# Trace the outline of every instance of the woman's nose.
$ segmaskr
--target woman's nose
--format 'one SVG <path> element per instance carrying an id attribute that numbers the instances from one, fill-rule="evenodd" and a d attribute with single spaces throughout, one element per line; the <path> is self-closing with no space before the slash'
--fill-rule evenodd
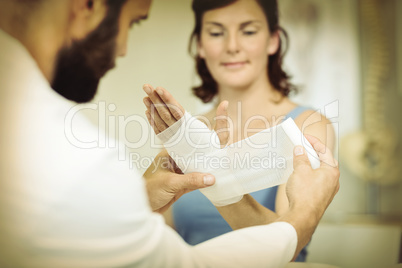
<path id="1" fill-rule="evenodd" d="M 227 40 L 227 53 L 230 54 L 236 54 L 240 51 L 239 42 L 238 38 L 236 34 L 230 34 L 232 35 L 228 35 Z"/>

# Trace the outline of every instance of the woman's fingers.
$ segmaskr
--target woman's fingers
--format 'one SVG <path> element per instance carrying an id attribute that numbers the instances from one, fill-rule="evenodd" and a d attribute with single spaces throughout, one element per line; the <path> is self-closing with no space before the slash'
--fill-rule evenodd
<path id="1" fill-rule="evenodd" d="M 169 127 L 161 117 L 156 109 L 151 109 L 150 113 L 151 115 L 151 117 L 154 121 L 156 126 L 159 130 L 161 132 L 165 130 Z"/>
<path id="2" fill-rule="evenodd" d="M 216 116 L 215 121 L 216 119 L 216 123 L 215 130 L 219 138 L 221 145 L 221 147 L 225 147 L 228 144 L 230 135 L 230 129 L 229 125 L 227 109 L 228 107 L 228 102 L 226 101 L 222 101 L 224 102 L 221 102 L 217 109 Z"/>
<path id="3" fill-rule="evenodd" d="M 152 118 L 149 110 L 148 109 L 145 113 L 147 118 L 149 122 L 149 123 L 154 130 L 154 131 L 157 136 L 160 132 L 158 128 L 157 128 L 153 119 Z"/>
<path id="4" fill-rule="evenodd" d="M 330 166 L 331 167 L 336 167 L 338 166 L 337 162 L 334 158 L 332 152 L 317 138 L 313 136 L 309 135 L 305 135 L 306 138 L 310 143 L 318 155 L 321 163 L 321 166 L 326 165 Z"/>
<path id="5" fill-rule="evenodd" d="M 147 110 L 150 110 L 152 105 L 152 102 L 149 97 L 145 97 L 143 100 L 144 103 L 147 108 Z"/>
<path id="6" fill-rule="evenodd" d="M 159 115 L 160 119 L 168 126 L 172 125 L 177 121 L 170 111 L 170 110 L 167 106 L 159 96 L 157 92 L 153 89 L 153 87 L 147 84 L 143 86 L 144 91 L 146 92 L 152 104 L 151 108 L 154 107 Z M 154 118 L 154 119 L 157 124 L 156 118 Z"/>
<path id="7" fill-rule="evenodd" d="M 183 116 L 185 111 L 183 108 L 167 90 L 161 87 L 157 87 L 155 90 L 161 99 L 168 108 L 175 119 L 178 120 Z"/>
<path id="8" fill-rule="evenodd" d="M 158 134 L 163 131 L 167 129 L 169 127 L 162 119 L 157 110 L 152 104 L 150 99 L 147 96 L 143 101 L 147 108 L 146 115 L 148 119 L 149 122 L 154 129 L 155 133 Z"/>

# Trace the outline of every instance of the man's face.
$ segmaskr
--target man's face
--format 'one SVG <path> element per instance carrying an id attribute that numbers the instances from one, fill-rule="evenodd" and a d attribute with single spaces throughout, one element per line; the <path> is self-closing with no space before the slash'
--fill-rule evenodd
<path id="1" fill-rule="evenodd" d="M 60 51 L 51 88 L 66 98 L 79 103 L 87 102 L 93 99 L 96 93 L 100 79 L 111 69 L 115 67 L 115 58 L 126 54 L 129 29 L 137 22 L 146 18 L 151 4 L 151 0 L 127 0 L 120 11 L 120 7 L 111 5 L 107 7 L 108 11 L 105 17 L 98 27 L 90 33 L 82 40 L 74 41 L 71 46 L 64 48 Z"/>

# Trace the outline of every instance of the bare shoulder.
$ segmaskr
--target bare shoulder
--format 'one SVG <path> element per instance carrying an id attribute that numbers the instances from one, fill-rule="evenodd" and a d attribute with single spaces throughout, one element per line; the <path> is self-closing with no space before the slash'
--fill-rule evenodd
<path id="1" fill-rule="evenodd" d="M 335 137 L 334 128 L 330 120 L 323 115 L 317 111 L 311 110 L 307 110 L 299 115 L 294 121 L 301 130 L 303 134 L 306 134 L 314 136 L 321 140 L 332 152 L 335 145 Z"/>

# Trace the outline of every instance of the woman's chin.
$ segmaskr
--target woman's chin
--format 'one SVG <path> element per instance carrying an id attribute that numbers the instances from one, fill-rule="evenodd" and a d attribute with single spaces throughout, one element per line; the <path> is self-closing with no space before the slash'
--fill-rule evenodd
<path id="1" fill-rule="evenodd" d="M 251 86 L 252 82 L 253 81 L 238 81 L 233 80 L 229 81 L 226 81 L 222 83 L 220 83 L 218 84 L 222 87 L 220 88 L 229 88 L 235 90 L 245 90 Z"/>

